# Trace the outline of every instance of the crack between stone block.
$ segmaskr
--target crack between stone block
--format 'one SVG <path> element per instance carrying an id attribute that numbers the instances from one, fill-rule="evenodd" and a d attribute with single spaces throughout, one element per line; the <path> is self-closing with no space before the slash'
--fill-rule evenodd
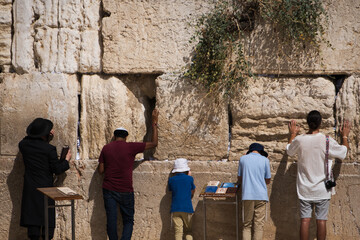
<path id="1" fill-rule="evenodd" d="M 112 14 L 106 11 L 105 10 L 103 5 L 103 1 L 100 2 L 99 15 L 99 28 L 98 35 L 100 50 L 100 72 L 103 72 L 103 65 L 104 47 L 103 35 L 102 32 L 103 26 L 102 22 L 103 18 L 108 17 Z"/>
<path id="2" fill-rule="evenodd" d="M 350 77 L 347 75 L 327 75 L 326 78 L 330 80 L 334 84 L 335 90 L 335 99 L 333 108 L 334 126 L 334 133 L 336 137 L 336 130 L 338 126 L 337 113 L 336 99 L 337 99 L 339 92 L 343 84 L 347 77 Z"/>
<path id="3" fill-rule="evenodd" d="M 233 119 L 231 110 L 231 106 L 229 102 L 228 107 L 228 130 L 229 128 L 228 133 L 228 143 L 227 156 L 227 160 L 231 159 L 230 158 L 231 143 L 232 135 Z"/>
<path id="4" fill-rule="evenodd" d="M 15 0 L 12 0 L 11 17 L 12 22 L 11 23 L 11 46 L 13 45 L 14 39 L 15 28 L 14 25 L 14 4 Z M 10 68 L 9 72 L 14 72 L 13 61 L 13 55 L 12 46 L 10 49 Z M 1 70 L 0 72 L 2 72 Z"/>
<path id="5" fill-rule="evenodd" d="M 76 154 L 75 158 L 76 160 L 80 160 L 80 153 L 81 135 L 80 127 L 81 121 L 81 114 L 82 108 L 81 95 L 82 83 L 81 85 L 82 76 L 84 76 L 80 73 L 77 73 L 76 76 L 77 76 L 77 80 L 79 85 L 78 90 L 78 115 L 77 128 L 77 132 L 76 149 Z"/>

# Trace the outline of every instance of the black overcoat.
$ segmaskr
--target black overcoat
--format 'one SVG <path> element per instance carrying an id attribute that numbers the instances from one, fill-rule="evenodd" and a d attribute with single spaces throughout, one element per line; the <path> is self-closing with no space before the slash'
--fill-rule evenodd
<path id="1" fill-rule="evenodd" d="M 22 155 L 25 167 L 23 191 L 22 196 L 20 225 L 26 227 L 30 225 L 43 226 L 45 225 L 44 220 L 44 195 L 36 189 L 42 187 L 52 187 L 54 181 L 53 174 L 61 174 L 70 168 L 67 160 L 59 161 L 57 154 L 56 147 L 52 145 L 40 138 L 32 138 L 27 135 L 19 144 L 19 149 Z M 55 208 L 49 208 L 49 227 L 55 227 Z M 50 199 L 49 204 L 54 205 L 54 201 Z"/>

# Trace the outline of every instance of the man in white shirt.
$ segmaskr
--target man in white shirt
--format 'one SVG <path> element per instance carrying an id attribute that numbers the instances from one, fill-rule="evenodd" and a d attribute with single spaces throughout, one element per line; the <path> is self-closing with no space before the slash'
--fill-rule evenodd
<path id="1" fill-rule="evenodd" d="M 287 154 L 290 156 L 298 155 L 297 186 L 297 192 L 300 202 L 300 213 L 301 217 L 300 236 L 301 240 L 309 240 L 309 228 L 313 206 L 315 206 L 315 212 L 317 227 L 317 240 L 326 240 L 326 224 L 331 194 L 331 189 L 327 189 L 325 186 L 326 175 L 325 166 L 326 136 L 320 132 L 320 127 L 322 118 L 320 113 L 315 110 L 309 113 L 307 117 L 307 123 L 309 127 L 309 131 L 305 134 L 297 136 L 300 129 L 296 124 L 296 120 L 291 120 L 288 126 L 290 134 L 289 141 L 287 147 Z M 350 124 L 346 120 L 340 132 L 342 137 L 342 145 L 339 145 L 333 138 L 329 137 L 329 159 L 345 159 L 349 145 L 347 140 L 350 130 Z"/>

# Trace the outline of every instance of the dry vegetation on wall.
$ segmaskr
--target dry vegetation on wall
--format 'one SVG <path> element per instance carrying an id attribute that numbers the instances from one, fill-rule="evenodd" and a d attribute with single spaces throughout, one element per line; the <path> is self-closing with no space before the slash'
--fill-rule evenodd
<path id="1" fill-rule="evenodd" d="M 326 13 L 322 5 L 321 0 L 234 0 L 228 1 L 222 0 L 217 2 L 212 11 L 201 16 L 196 22 L 194 27 L 197 29 L 191 41 L 198 41 L 194 49 L 191 65 L 184 75 L 195 82 L 199 83 L 205 87 L 210 94 L 219 95 L 219 93 L 227 98 L 231 97 L 240 89 L 246 86 L 247 79 L 253 76 L 250 64 L 244 53 L 243 40 L 246 33 L 253 31 L 257 19 L 261 19 L 268 23 L 273 25 L 275 30 L 280 34 L 282 43 L 292 45 L 299 51 L 305 48 L 302 46 L 308 45 L 316 51 L 319 51 L 319 45 L 321 41 L 326 41 L 323 37 L 324 31 L 323 20 L 327 18 Z"/>

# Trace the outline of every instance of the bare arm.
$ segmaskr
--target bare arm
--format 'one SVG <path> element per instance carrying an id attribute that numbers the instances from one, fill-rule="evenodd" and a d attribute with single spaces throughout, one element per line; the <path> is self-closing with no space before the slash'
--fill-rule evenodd
<path id="1" fill-rule="evenodd" d="M 350 131 L 351 127 L 349 121 L 347 120 L 346 119 L 341 129 L 340 128 L 340 132 L 342 137 L 342 145 L 346 146 L 348 150 L 349 148 L 348 138 Z"/>
<path id="2" fill-rule="evenodd" d="M 98 172 L 101 174 L 105 173 L 104 172 L 104 163 L 99 163 L 98 168 Z"/>
<path id="3" fill-rule="evenodd" d="M 271 180 L 271 178 L 267 179 L 265 177 L 265 180 L 266 184 L 270 184 Z"/>
<path id="4" fill-rule="evenodd" d="M 151 142 L 146 142 L 145 150 L 156 147 L 158 143 L 158 132 L 157 128 L 158 116 L 159 113 L 157 109 L 154 109 L 152 113 L 152 125 L 153 131 L 152 138 Z"/>
<path id="5" fill-rule="evenodd" d="M 195 189 L 191 191 L 191 198 L 193 198 L 195 193 Z"/>

